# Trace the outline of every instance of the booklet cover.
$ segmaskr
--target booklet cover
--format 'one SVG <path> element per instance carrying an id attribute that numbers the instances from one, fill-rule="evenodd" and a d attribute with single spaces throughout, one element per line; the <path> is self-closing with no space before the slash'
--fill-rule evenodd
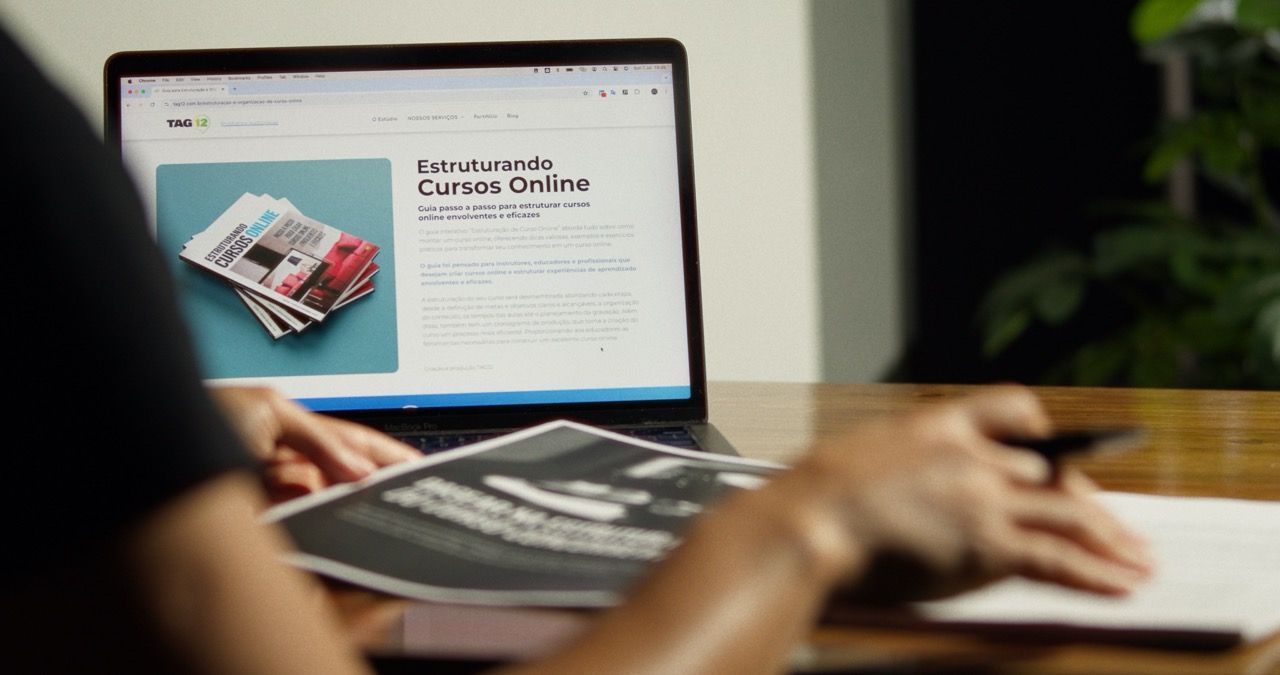
<path id="1" fill-rule="evenodd" d="M 289 559 L 301 567 L 374 589 L 416 599 L 469 604 L 586 607 L 614 604 L 651 564 L 670 553 L 690 520 L 728 490 L 758 488 L 779 465 L 672 448 L 571 422 L 558 421 L 382 470 L 360 483 L 341 485 L 270 509 L 264 518 L 281 523 L 298 546 Z"/>
<path id="2" fill-rule="evenodd" d="M 274 340 L 289 334 L 301 332 L 316 323 L 262 297 L 233 286 L 235 293 Z M 344 308 L 356 300 L 367 296 L 375 290 L 372 277 L 379 269 L 378 263 L 370 263 L 357 281 L 344 292 L 332 308 L 331 313 Z"/>
<path id="3" fill-rule="evenodd" d="M 380 249 L 377 245 L 301 214 L 286 200 L 246 192 L 204 231 L 191 239 L 179 254 L 181 258 L 271 302 L 313 321 L 323 321 L 347 290 L 357 283 Z"/>
<path id="4" fill-rule="evenodd" d="M 268 307 L 258 302 L 254 296 L 238 288 L 233 289 L 237 296 L 246 307 L 273 339 L 278 339 L 296 330 L 281 318 L 274 315 Z"/>

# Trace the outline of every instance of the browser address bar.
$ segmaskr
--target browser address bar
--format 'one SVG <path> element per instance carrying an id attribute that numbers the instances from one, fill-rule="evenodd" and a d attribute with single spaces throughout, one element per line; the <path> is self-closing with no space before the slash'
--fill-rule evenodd
<path id="1" fill-rule="evenodd" d="M 574 98 L 589 98 L 596 93 L 596 89 L 584 87 L 541 89 L 392 92 L 336 93 L 293 95 L 280 97 L 246 96 L 211 99 L 202 96 L 192 100 L 179 100 L 168 103 L 173 107 L 189 107 L 199 105 L 224 106 L 243 105 L 285 105 L 306 106 L 386 104 L 453 103 L 528 100 L 562 100 Z"/>
<path id="2" fill-rule="evenodd" d="M 152 94 L 158 95 L 163 94 L 225 94 L 229 93 L 226 85 L 161 85 L 152 87 Z"/>
<path id="3" fill-rule="evenodd" d="M 606 77 L 595 73 L 561 73 L 531 76 L 425 77 L 346 78 L 330 79 L 238 81 L 227 84 L 229 94 L 237 95 L 312 94 L 368 92 L 432 91 L 537 89 L 582 86 L 588 87 L 605 83 L 610 86 L 670 84 L 671 73 L 660 71 L 629 71 L 608 73 Z"/>

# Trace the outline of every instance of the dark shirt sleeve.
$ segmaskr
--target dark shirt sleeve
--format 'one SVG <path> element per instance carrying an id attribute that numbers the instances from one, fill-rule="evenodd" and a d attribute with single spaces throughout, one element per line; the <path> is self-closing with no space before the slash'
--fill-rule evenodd
<path id="1" fill-rule="evenodd" d="M 17 456 L 17 466 L 9 466 L 6 514 L 14 514 L 16 539 L 8 541 L 9 564 L 34 570 L 113 537 L 164 502 L 221 472 L 250 465 L 250 459 L 212 404 L 201 383 L 188 335 L 176 306 L 170 278 L 149 234 L 138 198 L 117 159 L 105 149 L 76 109 L 45 80 L 9 36 L 0 32 L 0 77 L 5 91 L 0 121 L 4 151 L 2 174 L 7 291 L 17 309 L 7 318 L 9 388 L 5 410 L 6 452 Z"/>

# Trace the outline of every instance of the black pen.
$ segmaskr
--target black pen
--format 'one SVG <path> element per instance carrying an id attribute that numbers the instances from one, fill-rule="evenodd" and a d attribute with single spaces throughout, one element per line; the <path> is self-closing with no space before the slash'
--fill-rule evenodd
<path id="1" fill-rule="evenodd" d="M 1008 437 L 1000 439 L 1003 444 L 1032 451 L 1048 460 L 1055 473 L 1063 457 L 1086 453 L 1101 453 L 1110 454 L 1133 449 L 1141 445 L 1146 440 L 1146 432 L 1141 428 L 1127 427 L 1122 428 L 1088 429 L 1076 429 L 1060 431 L 1043 438 L 1021 437 Z"/>

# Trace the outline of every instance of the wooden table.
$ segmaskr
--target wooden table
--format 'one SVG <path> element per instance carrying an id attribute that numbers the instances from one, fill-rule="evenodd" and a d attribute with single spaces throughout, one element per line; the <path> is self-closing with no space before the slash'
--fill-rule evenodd
<path id="1" fill-rule="evenodd" d="M 1150 432 L 1145 449 L 1114 457 L 1074 461 L 1106 489 L 1169 495 L 1197 495 L 1280 500 L 1280 392 L 1265 392 L 1039 387 L 1035 389 L 1059 427 L 1141 426 Z M 833 437 L 863 418 L 906 410 L 922 404 L 963 395 L 978 388 L 961 385 L 712 383 L 709 390 L 711 419 L 744 456 L 786 462 L 818 439 Z"/>
<path id="2" fill-rule="evenodd" d="M 1280 393 L 1070 388 L 1037 388 L 1053 419 L 1061 427 L 1142 426 L 1151 433 L 1143 450 L 1116 456 L 1072 461 L 1107 489 L 1170 495 L 1197 495 L 1280 500 Z M 1093 645 L 1044 645 L 1005 643 L 963 634 L 932 634 L 827 625 L 817 628 L 807 648 L 813 664 L 848 670 L 885 668 L 921 672 L 944 672 L 1137 674 L 1280 673 L 1280 634 L 1262 642 L 1224 652 L 1198 653 Z M 713 383 L 709 391 L 712 420 L 745 456 L 787 462 L 817 440 L 833 437 L 859 420 L 965 394 L 975 387 L 938 385 Z M 408 604 L 354 591 L 334 594 L 353 634 L 365 645 L 387 645 L 388 627 Z"/>

